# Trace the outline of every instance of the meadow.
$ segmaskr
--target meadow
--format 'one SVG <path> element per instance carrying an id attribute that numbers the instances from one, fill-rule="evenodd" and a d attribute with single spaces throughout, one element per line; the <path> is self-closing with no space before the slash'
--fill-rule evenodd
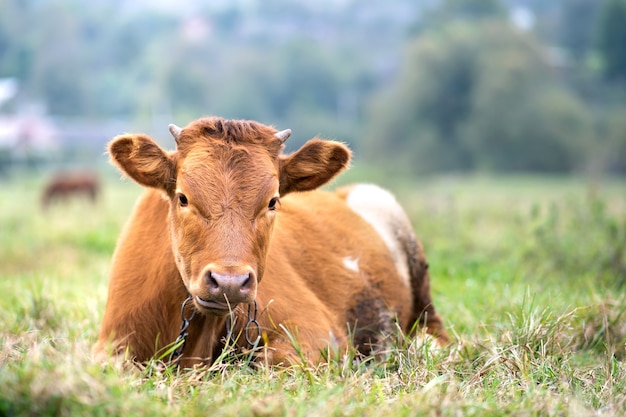
<path id="1" fill-rule="evenodd" d="M 360 362 L 339 358 L 314 368 L 304 365 L 283 369 L 253 368 L 244 360 L 221 363 L 207 369 L 177 370 L 164 368 L 157 362 L 138 367 L 96 363 L 89 356 L 105 306 L 109 263 L 118 235 L 141 189 L 129 181 L 121 181 L 111 168 L 103 168 L 105 187 L 96 207 L 80 199 L 42 211 L 39 203 L 43 176 L 15 174 L 0 181 L 0 416 L 16 415 L 289 416 L 535 416 L 626 415 L 626 182 L 622 179 L 593 179 L 578 177 L 506 177 L 456 176 L 400 181 L 356 167 L 339 182 L 379 179 L 396 192 L 409 214 L 429 258 L 434 302 L 454 340 L 449 347 L 440 349 L 397 335 L 384 360 Z"/>

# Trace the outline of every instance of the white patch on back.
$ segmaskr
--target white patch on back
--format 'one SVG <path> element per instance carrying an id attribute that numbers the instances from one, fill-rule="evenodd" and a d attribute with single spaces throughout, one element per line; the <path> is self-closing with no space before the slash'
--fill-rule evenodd
<path id="1" fill-rule="evenodd" d="M 398 233 L 398 229 L 411 230 L 411 225 L 404 211 L 395 198 L 390 192 L 372 184 L 358 184 L 351 188 L 346 199 L 347 204 L 375 229 L 384 241 L 390 252 L 396 266 L 398 273 L 406 285 L 410 287 L 410 278 L 407 255 L 403 249 Z"/>
<path id="2" fill-rule="evenodd" d="M 344 257 L 343 262 L 344 266 L 348 269 L 355 272 L 359 272 L 359 264 L 358 266 L 359 261 L 358 258 L 348 257 Z"/>

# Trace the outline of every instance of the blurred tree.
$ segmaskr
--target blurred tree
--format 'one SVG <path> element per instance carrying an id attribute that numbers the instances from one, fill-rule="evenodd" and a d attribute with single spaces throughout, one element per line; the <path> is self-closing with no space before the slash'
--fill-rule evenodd
<path id="1" fill-rule="evenodd" d="M 402 158 L 405 165 L 414 172 L 470 169 L 566 171 L 581 166 L 581 147 L 590 131 L 590 122 L 581 103 L 555 81 L 541 48 L 533 38 L 514 30 L 503 21 L 492 20 L 478 25 L 468 22 L 457 22 L 429 32 L 418 38 L 410 45 L 404 65 L 396 83 L 373 103 L 367 139 L 369 155 L 384 154 L 394 159 Z"/>
<path id="2" fill-rule="evenodd" d="M 37 42 L 45 43 L 48 47 L 37 51 L 38 56 L 34 66 L 30 69 L 31 75 L 27 78 L 30 89 L 29 93 L 33 96 L 38 93 L 42 93 L 51 112 L 61 115 L 75 115 L 89 111 L 88 79 L 83 75 L 89 72 L 89 61 L 81 47 L 82 37 L 82 23 L 72 11 L 71 4 L 64 4 L 60 2 L 46 3 L 31 16 L 34 22 L 38 22 Z"/>
<path id="3" fill-rule="evenodd" d="M 626 82 L 626 0 L 606 0 L 600 15 L 600 19 L 598 29 L 598 48 L 604 62 L 604 74 L 608 80 L 615 81 Z"/>
<path id="4" fill-rule="evenodd" d="M 6 27 L 0 25 L 0 62 L 6 62 L 9 58 L 9 52 L 11 47 L 10 36 Z M 0 67 L 0 77 L 8 75 L 6 64 L 1 66 Z"/>
<path id="5" fill-rule="evenodd" d="M 582 61 L 593 46 L 594 31 L 597 23 L 598 14 L 605 0 L 561 0 L 561 6 L 559 24 L 559 43 L 568 50 L 572 58 L 576 61 Z"/>
<path id="6" fill-rule="evenodd" d="M 32 14 L 32 2 L 16 0 L 5 0 L 0 7 L 0 76 L 5 77 L 14 77 L 22 81 L 30 75 L 30 70 L 36 50 L 36 37 L 34 31 L 24 31 L 23 28 L 28 26 L 33 23 L 28 19 Z"/>
<path id="7" fill-rule="evenodd" d="M 594 172 L 626 173 L 626 106 L 622 103 L 601 114 L 598 123 L 600 127 L 597 133 L 596 145 L 592 150 L 592 167 Z"/>
<path id="8" fill-rule="evenodd" d="M 475 58 L 476 46 L 470 25 L 448 25 L 445 29 L 418 37 L 409 47 L 404 65 L 395 84 L 382 97 L 375 97 L 371 109 L 371 115 L 366 137 L 368 154 L 404 158 L 404 164 L 412 166 L 413 171 L 424 171 L 470 168 L 472 163 L 459 133 L 470 115 L 472 98 L 476 84 L 477 63 Z"/>
<path id="9" fill-rule="evenodd" d="M 480 115 L 475 117 L 467 127 L 464 138 L 470 145 L 476 169 L 494 172 L 505 171 L 565 172 L 584 168 L 586 162 L 585 153 L 585 145 L 592 137 L 591 120 L 582 104 L 566 90 L 555 86 L 545 85 L 542 89 L 536 88 L 526 91 L 511 89 L 504 94 L 510 97 L 491 96 L 487 91 L 484 102 L 476 106 L 476 113 Z"/>
<path id="10" fill-rule="evenodd" d="M 465 21 L 472 20 L 490 19 L 498 17 L 501 18 L 506 16 L 507 10 L 502 0 L 440 0 L 433 3 L 433 6 L 425 10 L 425 17 L 420 24 L 426 27 L 433 27 L 441 25 L 443 23 L 448 23 L 453 20 L 460 19 Z"/>

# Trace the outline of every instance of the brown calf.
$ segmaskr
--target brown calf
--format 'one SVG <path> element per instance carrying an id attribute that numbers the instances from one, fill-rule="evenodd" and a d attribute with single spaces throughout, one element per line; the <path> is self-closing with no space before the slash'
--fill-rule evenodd
<path id="1" fill-rule="evenodd" d="M 449 339 L 431 301 L 427 266 L 422 250 L 402 209 L 389 193 L 373 185 L 356 185 L 334 192 L 314 191 L 347 167 L 351 153 L 344 144 L 313 138 L 292 155 L 280 154 L 290 131 L 279 131 L 255 122 L 205 118 L 193 122 L 183 129 L 169 125 L 176 142 L 176 151 L 166 152 L 144 134 L 128 134 L 115 137 L 108 147 L 112 160 L 123 172 L 148 189 L 139 201 L 120 238 L 113 257 L 107 303 L 95 354 L 102 355 L 110 346 L 118 354 L 126 350 L 138 361 L 144 361 L 161 352 L 178 337 L 181 324 L 181 303 L 190 296 L 192 307 L 182 314 L 192 318 L 182 358 L 184 365 L 213 362 L 223 347 L 230 310 L 234 314 L 233 329 L 237 334 L 246 325 L 248 306 L 256 302 L 263 350 L 258 359 L 270 364 L 289 363 L 299 357 L 290 338 L 295 338 L 303 356 L 313 363 L 321 360 L 320 352 L 326 348 L 343 349 L 352 342 L 366 355 L 379 346 L 396 325 L 408 333 L 416 322 L 442 344 Z M 236 343 L 243 348 L 248 342 L 241 336 Z"/>

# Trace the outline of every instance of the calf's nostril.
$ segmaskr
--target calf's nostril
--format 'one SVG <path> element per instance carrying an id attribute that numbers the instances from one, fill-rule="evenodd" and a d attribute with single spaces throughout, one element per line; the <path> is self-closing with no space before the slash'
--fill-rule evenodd
<path id="1" fill-rule="evenodd" d="M 209 271 L 206 275 L 206 280 L 208 285 L 210 289 L 217 289 L 221 286 L 220 285 L 216 279 L 212 271 Z"/>
<path id="2" fill-rule="evenodd" d="M 249 273 L 244 275 L 243 276 L 243 282 L 241 286 L 242 290 L 246 290 L 250 288 L 252 284 L 251 274 Z"/>

